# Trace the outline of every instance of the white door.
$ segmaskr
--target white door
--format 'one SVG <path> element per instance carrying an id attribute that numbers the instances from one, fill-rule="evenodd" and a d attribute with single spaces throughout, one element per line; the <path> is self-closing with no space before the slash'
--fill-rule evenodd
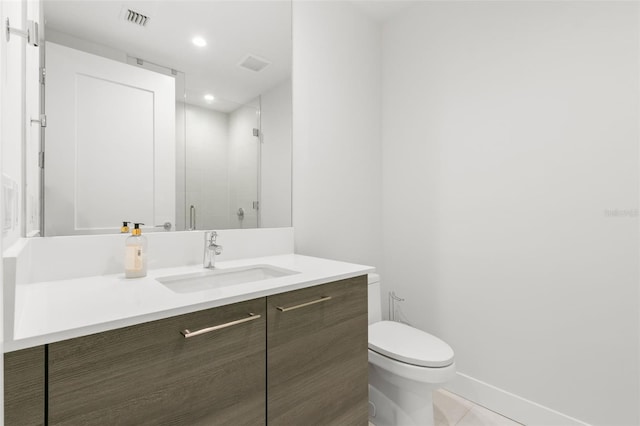
<path id="1" fill-rule="evenodd" d="M 45 236 L 117 232 L 122 221 L 142 222 L 151 227 L 169 222 L 175 225 L 175 83 L 173 78 L 140 68 L 52 43 L 46 43 L 46 63 L 47 75 L 45 100 L 47 117 L 47 127 L 45 133 Z"/>

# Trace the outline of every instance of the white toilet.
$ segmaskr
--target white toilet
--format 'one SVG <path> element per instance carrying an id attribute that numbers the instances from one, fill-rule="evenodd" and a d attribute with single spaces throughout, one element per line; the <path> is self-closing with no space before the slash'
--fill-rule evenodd
<path id="1" fill-rule="evenodd" d="M 441 384 L 452 379 L 455 374 L 454 352 L 447 343 L 427 333 L 402 323 L 381 320 L 380 277 L 376 274 L 368 274 L 369 326 L 368 349 L 369 369 L 369 421 L 377 426 L 430 426 L 434 425 L 432 398 L 432 391 L 439 388 Z"/>

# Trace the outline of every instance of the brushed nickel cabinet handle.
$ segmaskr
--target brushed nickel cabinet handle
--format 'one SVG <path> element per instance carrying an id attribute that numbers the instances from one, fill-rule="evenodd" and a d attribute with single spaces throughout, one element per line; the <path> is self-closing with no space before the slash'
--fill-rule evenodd
<path id="1" fill-rule="evenodd" d="M 189 218 L 190 220 L 189 230 L 195 230 L 196 228 L 196 210 L 194 205 L 191 205 L 190 208 Z"/>
<path id="2" fill-rule="evenodd" d="M 330 296 L 324 296 L 319 299 L 309 302 L 289 307 L 281 307 L 279 306 L 275 308 L 281 312 L 285 312 L 301 308 L 330 300 L 333 298 Z"/>
<path id="3" fill-rule="evenodd" d="M 180 332 L 186 338 L 194 337 L 203 334 L 211 332 L 229 327 L 251 321 L 261 318 L 261 315 L 257 315 L 252 313 L 248 313 L 249 317 L 214 326 L 191 332 L 188 328 Z"/>

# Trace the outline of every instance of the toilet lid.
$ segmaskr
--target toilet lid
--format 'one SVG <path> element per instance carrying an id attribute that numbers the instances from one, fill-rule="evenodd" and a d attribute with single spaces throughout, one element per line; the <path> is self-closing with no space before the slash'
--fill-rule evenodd
<path id="1" fill-rule="evenodd" d="M 380 321 L 369 326 L 369 348 L 374 351 L 393 359 L 410 364 L 428 367 L 444 367 L 453 364 L 454 353 L 452 349 L 447 343 L 432 335 L 402 323 L 387 321 Z"/>

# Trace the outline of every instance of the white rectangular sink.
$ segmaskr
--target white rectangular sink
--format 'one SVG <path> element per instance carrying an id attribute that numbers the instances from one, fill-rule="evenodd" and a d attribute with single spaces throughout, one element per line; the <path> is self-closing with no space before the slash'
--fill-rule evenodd
<path id="1" fill-rule="evenodd" d="M 198 272 L 180 275 L 176 275 L 157 278 L 159 282 L 171 290 L 178 293 L 188 293 L 207 290 L 239 284 L 264 280 L 296 274 L 299 272 L 273 266 L 269 265 L 249 265 L 251 266 L 217 269 L 204 269 Z"/>

